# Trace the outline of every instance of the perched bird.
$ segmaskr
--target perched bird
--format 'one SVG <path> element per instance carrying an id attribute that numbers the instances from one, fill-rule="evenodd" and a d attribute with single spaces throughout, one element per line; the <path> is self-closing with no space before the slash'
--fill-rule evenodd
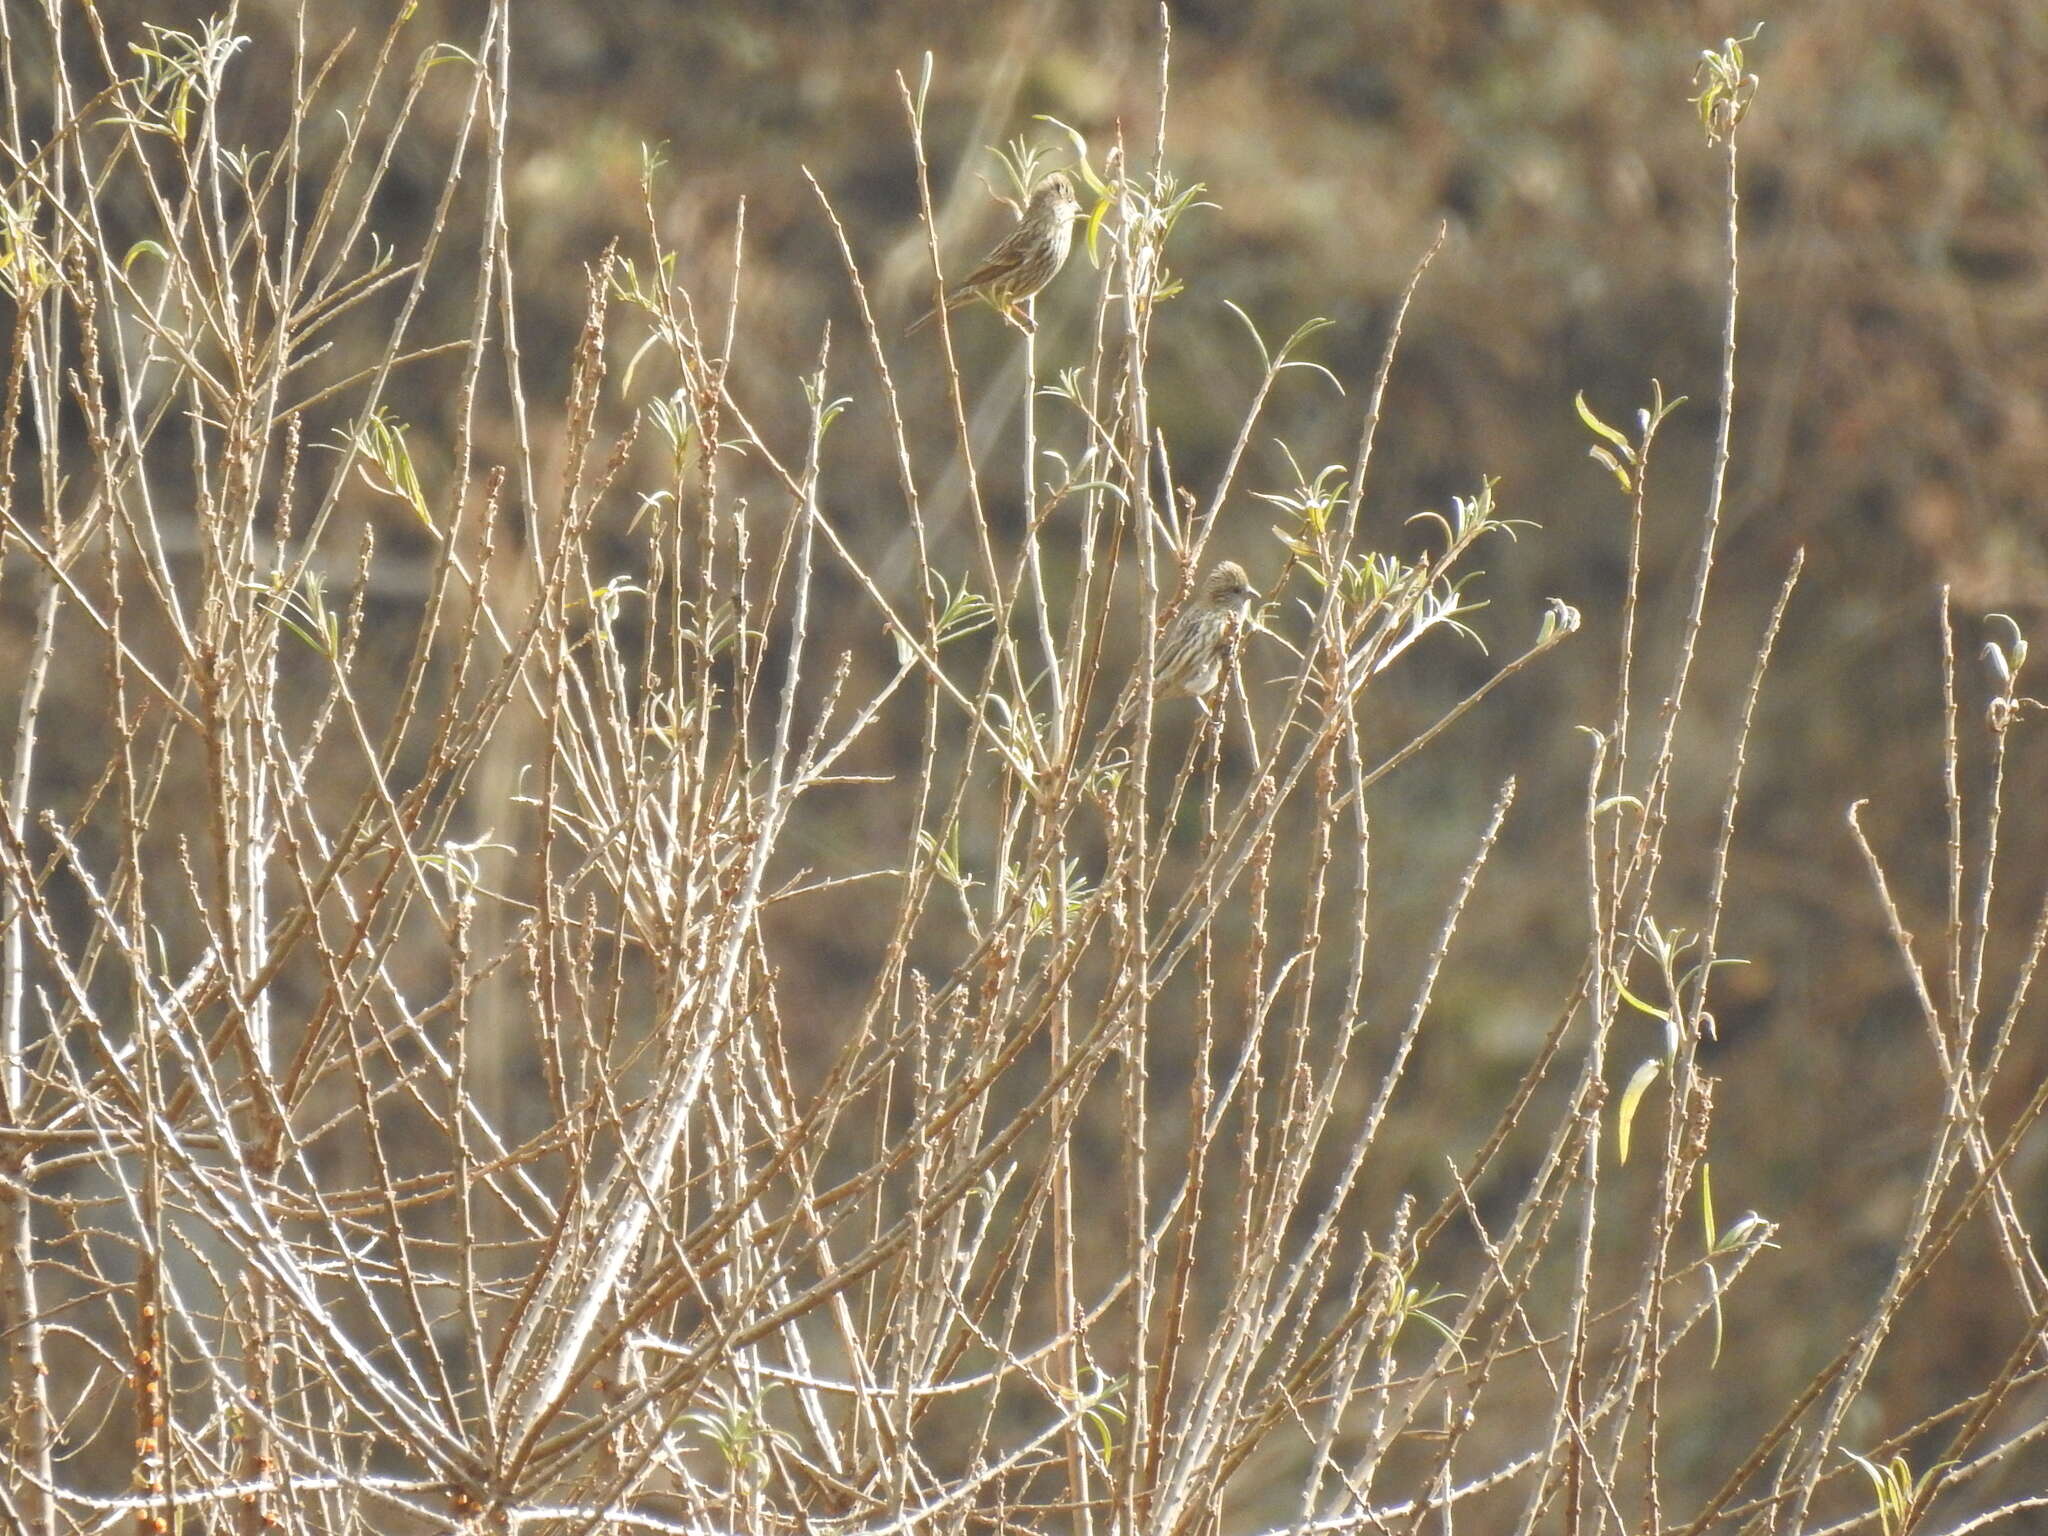
<path id="1" fill-rule="evenodd" d="M 1155 696 L 1187 695 L 1204 701 L 1220 685 L 1233 631 L 1249 612 L 1258 596 L 1240 565 L 1226 560 L 1214 565 L 1157 643 L 1154 682 Z"/>
<path id="2" fill-rule="evenodd" d="M 1068 175 L 1057 171 L 1044 178 L 1033 191 L 1017 225 L 972 272 L 946 292 L 945 306 L 949 311 L 977 297 L 985 297 L 1015 323 L 1030 329 L 1031 320 L 1016 313 L 1016 305 L 1037 295 L 1063 267 L 1071 250 L 1074 220 L 1081 208 Z M 915 333 L 934 318 L 938 310 L 932 309 L 912 324 L 906 334 Z"/>

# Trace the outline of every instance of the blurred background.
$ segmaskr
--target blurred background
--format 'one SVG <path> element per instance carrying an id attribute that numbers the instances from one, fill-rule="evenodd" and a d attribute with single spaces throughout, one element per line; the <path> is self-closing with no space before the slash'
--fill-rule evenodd
<path id="1" fill-rule="evenodd" d="M 1583 610 L 1585 630 L 1375 793 L 1373 895 L 1381 1009 L 1400 1007 L 1503 778 L 1520 775 L 1520 797 L 1464 925 L 1388 1142 L 1387 1192 L 1442 1198 L 1445 1157 L 1468 1153 L 1553 1019 L 1584 953 L 1579 857 L 1587 742 L 1574 728 L 1608 719 L 1626 550 L 1626 511 L 1572 409 L 1575 391 L 1620 424 L 1661 385 L 1688 398 L 1660 437 L 1646 533 L 1645 719 L 1661 694 L 1706 494 L 1724 295 L 1722 169 L 1687 102 L 1697 51 L 1766 23 L 1748 54 L 1763 83 L 1742 132 L 1742 314 L 1734 460 L 1659 917 L 1697 929 L 1736 722 L 1764 620 L 1796 550 L 1807 557 L 1752 735 L 1721 952 L 1746 959 L 1717 978 L 1715 1193 L 1724 1220 L 1752 1207 L 1782 1224 L 1781 1243 L 1730 1298 L 1727 1349 L 1743 1368 L 1702 1374 L 1669 1448 L 1673 1476 L 1697 1495 L 1727 1472 L 1715 1417 L 1762 1426 L 1833 1352 L 1884 1282 L 1940 1108 L 1919 1009 L 1843 817 L 1857 798 L 1924 960 L 1936 962 L 1946 909 L 1939 592 L 1952 589 L 1969 828 L 1982 826 L 1986 615 L 2037 625 L 2048 577 L 2040 499 L 2048 471 L 2048 11 L 2035 0 L 1827 0 L 1779 5 L 1188 0 L 1174 4 L 1167 166 L 1214 204 L 1184 218 L 1168 260 L 1187 285 L 1156 323 L 1152 400 L 1179 478 L 1206 500 L 1258 375 L 1233 300 L 1274 340 L 1313 315 L 1335 322 L 1308 346 L 1348 392 L 1301 372 L 1282 381 L 1212 546 L 1267 580 L 1282 560 L 1259 490 L 1285 491 L 1326 463 L 1349 460 L 1395 298 L 1441 222 L 1449 234 L 1410 314 L 1365 502 L 1369 544 L 1412 554 L 1427 535 L 1406 519 L 1498 475 L 1501 512 L 1541 525 L 1487 552 L 1480 650 L 1440 633 L 1375 686 L 1376 750 L 1395 748 L 1527 643 L 1551 594 Z M 879 570 L 907 579 L 897 472 L 839 253 L 803 169 L 813 172 L 848 230 L 904 389 L 941 568 L 972 564 L 935 338 L 899 336 L 930 292 L 899 73 L 934 55 L 927 137 L 942 237 L 956 272 L 1008 225 L 979 178 L 1001 183 L 988 148 L 1062 118 L 1101 156 L 1119 132 L 1147 159 L 1157 114 L 1158 15 L 1152 4 L 589 0 L 518 11 L 510 195 L 527 391 L 542 436 L 556 432 L 590 264 L 613 238 L 646 269 L 642 147 L 667 146 L 652 214 L 702 315 L 726 303 L 738 203 L 747 208 L 734 385 L 764 433 L 795 443 L 823 325 L 835 328 L 835 391 L 856 399 L 833 441 L 834 518 Z M 1900 1429 L 1995 1372 L 2020 1321 L 1986 1235 L 1976 1231 L 1918 1298 L 1847 1439 L 1852 1446 Z M 831 1047 L 850 968 L 864 977 L 888 908 L 855 889 L 792 907 L 781 939 L 791 1027 Z M 1986 999 L 2000 1013 L 2045 883 L 2042 782 L 2030 719 L 2016 735 Z M 1016 522 L 1016 337 L 978 309 L 954 321 L 995 517 Z M 464 94 L 426 90 L 378 211 L 391 228 L 429 217 Z M 292 12 L 266 0 L 239 10 L 252 41 L 230 141 L 279 133 Z M 431 485 L 456 411 L 453 365 L 415 369 L 392 395 Z M 1079 256 L 1039 303 L 1041 373 L 1080 353 L 1097 276 Z M 804 829 L 821 874 L 889 864 L 902 828 L 853 817 Z M 473 44 L 476 6 L 423 0 L 401 53 L 435 38 Z M 860 681 L 890 665 L 866 612 L 839 606 Z M 2048 1218 L 2039 1139 L 2013 1174 L 2036 1227 Z M 312 9 L 316 53 L 360 21 L 368 50 L 386 20 Z M 2036 1004 L 2011 1075 L 2031 1084 L 2048 1068 Z M 463 334 L 468 291 L 447 284 L 423 331 Z M 503 400 L 483 402 L 483 459 L 511 457 Z M 201 10 L 102 5 L 116 30 Z M 1616 1042 L 1620 1070 L 1658 1048 L 1654 1025 Z M 628 480 L 660 484 L 660 457 L 646 441 Z M 448 236 L 461 253 L 478 239 L 469 199 Z"/>

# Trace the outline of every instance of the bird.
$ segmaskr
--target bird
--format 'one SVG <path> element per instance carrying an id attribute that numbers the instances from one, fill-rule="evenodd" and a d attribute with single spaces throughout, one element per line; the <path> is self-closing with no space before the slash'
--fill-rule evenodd
<path id="1" fill-rule="evenodd" d="M 1073 222 L 1081 208 L 1069 176 L 1056 171 L 1039 182 L 1030 195 L 1018 224 L 966 277 L 946 291 L 945 306 L 949 311 L 979 296 L 988 299 L 1013 322 L 1028 330 L 1035 328 L 1029 318 L 1018 314 L 1015 306 L 1039 293 L 1063 268 L 1072 247 Z M 936 307 L 914 321 L 905 334 L 913 334 L 937 316 Z"/>
<path id="2" fill-rule="evenodd" d="M 1203 702 L 1221 684 L 1233 634 L 1259 597 L 1240 564 L 1225 559 L 1210 569 L 1197 591 L 1173 619 L 1155 647 L 1154 696 L 1189 696 Z"/>

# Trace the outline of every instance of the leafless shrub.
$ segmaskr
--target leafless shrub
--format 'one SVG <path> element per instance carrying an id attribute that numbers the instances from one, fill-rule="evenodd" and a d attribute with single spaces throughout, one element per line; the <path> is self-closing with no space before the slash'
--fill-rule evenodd
<path id="1" fill-rule="evenodd" d="M 1370 1176 L 1382 1132 L 1516 786 L 1503 781 L 1405 1015 L 1367 1018 L 1370 790 L 1580 626 L 1562 603 L 1527 621 L 1532 642 L 1440 722 L 1375 760 L 1359 725 L 1374 680 L 1475 603 L 1475 553 L 1513 553 L 1491 480 L 1432 520 L 1432 552 L 1408 564 L 1371 548 L 1366 486 L 1414 271 L 1366 399 L 1356 457 L 1266 496 L 1286 560 L 1226 695 L 1208 712 L 1151 698 L 1155 637 L 1205 564 L 1249 440 L 1315 327 L 1268 348 L 1224 475 L 1201 496 L 1178 484 L 1145 384 L 1172 230 L 1198 191 L 1166 173 L 1165 52 L 1156 143 L 1085 158 L 1099 287 L 1082 362 L 1052 368 L 1023 334 L 1022 531 L 991 515 L 952 330 L 994 317 L 945 314 L 914 356 L 875 315 L 843 232 L 865 359 L 821 336 L 798 440 L 770 441 L 749 401 L 786 385 L 732 367 L 742 256 L 662 250 L 655 221 L 594 263 L 553 451 L 526 400 L 503 193 L 509 71 L 503 6 L 474 46 L 405 56 L 402 20 L 370 48 L 292 61 L 294 133 L 261 156 L 223 142 L 216 104 L 251 64 L 227 26 L 117 40 L 83 8 L 96 76 L 51 78 L 52 122 L 8 121 L 1 272 L 13 307 L 0 462 L 5 561 L 36 588 L 7 787 L 0 1195 L 6 1513 L 15 1529 L 822 1531 L 1397 1529 L 1805 1530 L 1825 1499 L 1838 1528 L 1983 1527 L 2043 1502 L 1974 1492 L 2041 1431 L 1999 1429 L 2039 1374 L 2048 1284 L 2007 1173 L 2048 1086 L 1994 1118 L 2048 915 L 1995 1022 L 1984 996 L 1999 804 L 2025 652 L 2016 633 L 1999 646 L 1990 819 L 1965 839 L 1954 687 L 1947 726 L 1953 887 L 1944 966 L 1931 977 L 1895 919 L 1949 1103 L 1893 1271 L 1865 1324 L 1774 1425 L 1718 1425 L 1726 1484 L 1698 1508 L 1665 1507 L 1666 1384 L 1721 1353 L 1720 1298 L 1773 1243 L 1772 1222 L 1712 1211 L 1713 1081 L 1700 1070 L 1750 715 L 1736 734 L 1701 916 L 1659 916 L 1679 729 L 1713 566 L 1736 371 L 1737 132 L 1754 85 L 1735 42 L 1703 59 L 1699 111 L 1726 174 L 1728 286 L 1719 446 L 1671 675 L 1638 719 L 1643 621 L 1631 573 L 1612 716 L 1590 739 L 1582 869 L 1559 872 L 1556 901 L 1586 912 L 1584 967 L 1484 1145 L 1446 1163 L 1436 1203 L 1385 1200 Z M 1968 1221 L 1989 1222 L 2032 1331 L 1946 1414 L 1848 1453 L 1845 1420 L 1915 1285 Z M 852 880 L 891 908 L 890 941 L 834 1000 L 829 1062 L 794 1061 L 766 912 Z M 877 793 L 848 763 L 910 720 L 913 812 L 893 867 L 792 875 L 790 844 L 823 789 Z M 915 560 L 888 578 L 835 520 L 827 444 L 845 392 L 861 392 L 893 438 Z M 943 358 L 976 565 L 941 570 L 895 372 Z M 422 228 L 377 228 L 379 181 L 429 89 L 461 103 L 439 204 Z M 822 651 L 814 621 L 824 571 L 863 593 L 883 670 Z M 1628 434 L 1581 410 L 1641 530 L 1662 391 Z M 458 430 L 428 458 L 395 402 L 435 360 L 455 367 Z M 1617 1222 L 1611 1172 L 1633 1149 L 1657 1190 L 1646 1224 Z M 1163 1034 L 1197 1042 L 1187 1098 L 1168 1100 L 1147 1075 Z M 430 284 L 472 285 L 467 335 L 419 333 Z M 503 401 L 516 452 L 483 469 L 471 426 L 484 391 Z M 1630 1012 L 1661 1023 L 1666 1046 L 1638 1064 L 1614 1034 Z M 444 248 L 460 199 L 480 206 L 481 249 Z M 921 83 L 903 88 L 926 220 Z M 634 498 L 628 465 L 665 454 L 667 486 Z M 615 573 L 598 532 L 629 524 L 636 561 Z M 1755 653 L 1754 706 L 1797 564 Z M 44 710 L 60 671 L 83 718 Z M 1514 1393 L 1550 1404 L 1538 1421 L 1496 1409 Z M 333 341 L 378 323 L 367 363 Z M 1047 581 L 1054 540 L 1078 579 Z"/>

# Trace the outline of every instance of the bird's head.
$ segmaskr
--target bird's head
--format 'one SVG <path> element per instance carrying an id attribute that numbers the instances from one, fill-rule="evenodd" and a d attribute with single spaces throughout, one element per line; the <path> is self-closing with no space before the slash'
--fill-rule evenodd
<path id="1" fill-rule="evenodd" d="M 1218 562 L 1207 574 L 1202 587 L 1202 599 L 1212 607 L 1224 610 L 1240 618 L 1249 612 L 1260 595 L 1250 584 L 1243 568 L 1234 561 Z"/>
<path id="2" fill-rule="evenodd" d="M 1081 207 L 1071 179 L 1063 172 L 1054 172 L 1043 179 L 1033 192 L 1030 201 L 1034 208 L 1050 209 L 1055 215 L 1071 219 L 1080 213 Z"/>

